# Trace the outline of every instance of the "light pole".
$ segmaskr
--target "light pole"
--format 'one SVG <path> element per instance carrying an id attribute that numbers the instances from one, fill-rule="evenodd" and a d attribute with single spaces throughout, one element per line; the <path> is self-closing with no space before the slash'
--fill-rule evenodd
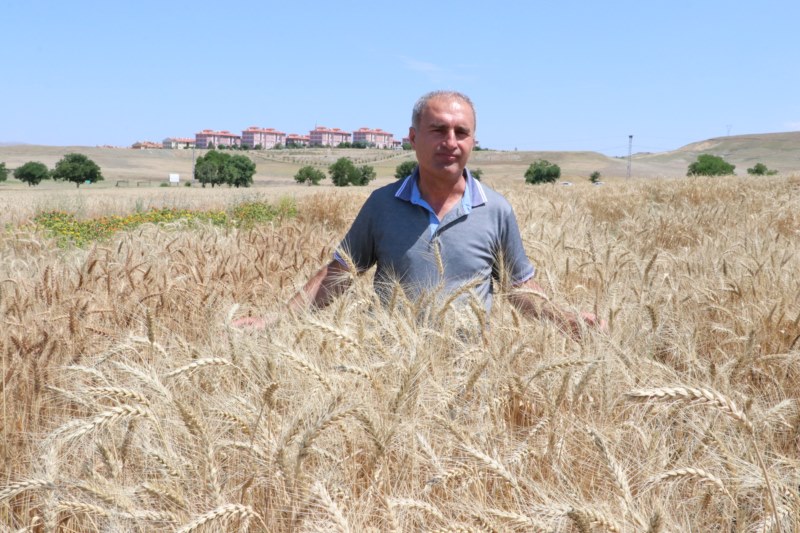
<path id="1" fill-rule="evenodd" d="M 627 170 L 627 178 L 631 178 L 631 172 L 632 150 L 632 145 L 633 135 L 629 135 L 629 140 Z"/>

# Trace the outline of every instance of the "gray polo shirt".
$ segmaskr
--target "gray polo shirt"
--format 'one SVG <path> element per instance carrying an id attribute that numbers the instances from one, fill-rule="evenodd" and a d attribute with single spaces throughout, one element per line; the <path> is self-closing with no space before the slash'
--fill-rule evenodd
<path id="1" fill-rule="evenodd" d="M 378 189 L 370 195 L 342 241 L 335 257 L 344 265 L 340 251 L 347 253 L 360 273 L 376 265 L 375 289 L 385 301 L 394 282 L 399 280 L 409 298 L 416 299 L 426 292 L 443 290 L 444 294 L 451 293 L 474 281 L 476 285 L 473 291 L 484 303 L 487 310 L 492 306 L 492 278 L 498 279 L 501 262 L 512 285 L 519 285 L 533 277 L 535 270 L 525 253 L 517 223 L 511 206 L 503 196 L 480 183 L 465 169 L 466 189 L 461 201 L 440 222 L 433 210 L 420 196 L 418 185 L 419 174 L 417 170 L 405 179 Z M 438 247 L 441 266 L 434 247 Z"/>

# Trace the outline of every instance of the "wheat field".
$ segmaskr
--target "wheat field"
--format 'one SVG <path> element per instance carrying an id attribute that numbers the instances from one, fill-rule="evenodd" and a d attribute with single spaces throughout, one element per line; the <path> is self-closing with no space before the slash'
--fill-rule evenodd
<path id="1" fill-rule="evenodd" d="M 611 180 L 605 187 L 497 185 L 515 208 L 528 253 L 553 300 L 570 308 L 594 311 L 609 322 L 608 332 L 588 332 L 580 344 L 560 334 L 553 325 L 521 317 L 500 293 L 488 318 L 477 305 L 454 310 L 451 297 L 410 302 L 398 291 L 387 307 L 377 303 L 368 274 L 357 278 L 347 293 L 324 311 L 284 317 L 269 331 L 252 332 L 230 326 L 234 317 L 282 312 L 282 305 L 329 256 L 363 201 L 364 193 L 317 193 L 298 198 L 298 216 L 244 230 L 211 226 L 150 225 L 83 248 L 63 247 L 25 223 L 40 206 L 18 199 L 6 214 L 0 241 L 0 350 L 2 357 L 0 532 L 302 531 L 795 532 L 800 524 L 800 177 Z M 84 197 L 83 213 L 122 209 Z M 201 191 L 194 201 L 219 202 L 221 191 Z"/>

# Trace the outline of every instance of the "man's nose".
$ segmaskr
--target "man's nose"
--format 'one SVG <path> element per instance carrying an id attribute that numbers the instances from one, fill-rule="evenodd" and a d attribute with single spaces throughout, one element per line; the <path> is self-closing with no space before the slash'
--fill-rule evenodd
<path id="1" fill-rule="evenodd" d="M 448 130 L 445 136 L 445 137 L 444 141 L 446 146 L 454 148 L 457 146 L 457 138 L 454 130 Z"/>

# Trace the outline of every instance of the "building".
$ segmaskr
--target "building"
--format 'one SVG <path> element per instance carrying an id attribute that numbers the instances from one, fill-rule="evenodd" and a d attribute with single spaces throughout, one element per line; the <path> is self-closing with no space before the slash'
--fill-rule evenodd
<path id="1" fill-rule="evenodd" d="M 216 147 L 223 146 L 229 147 L 232 146 L 239 146 L 241 143 L 241 137 L 237 135 L 233 134 L 226 130 L 218 131 L 214 131 L 209 129 L 205 129 L 195 135 L 195 143 L 197 148 L 204 149 L 210 146 Z"/>
<path id="2" fill-rule="evenodd" d="M 285 142 L 285 146 L 289 147 L 310 146 L 310 136 L 303 136 L 293 133 L 286 136 Z"/>
<path id="3" fill-rule="evenodd" d="M 163 144 L 150 141 L 139 141 L 131 145 L 131 149 L 138 149 L 142 150 L 147 149 L 161 149 Z"/>
<path id="4" fill-rule="evenodd" d="M 338 128 L 334 128 L 330 129 L 323 126 L 318 126 L 313 130 L 309 132 L 309 141 L 311 146 L 330 146 L 334 147 L 339 145 L 340 143 L 351 142 L 351 134 Z"/>
<path id="5" fill-rule="evenodd" d="M 241 144 L 253 148 L 260 145 L 260 149 L 269 149 L 279 145 L 285 145 L 286 134 L 271 128 L 260 128 L 256 126 L 252 126 L 247 129 L 242 131 L 241 140 Z"/>
<path id="6" fill-rule="evenodd" d="M 167 138 L 162 141 L 162 145 L 164 149 L 186 149 L 195 147 L 195 140 L 190 138 Z"/>
<path id="7" fill-rule="evenodd" d="M 353 143 L 365 143 L 367 146 L 379 148 L 391 148 L 393 145 L 393 135 L 380 129 L 371 129 L 364 127 L 362 127 L 352 133 Z"/>

